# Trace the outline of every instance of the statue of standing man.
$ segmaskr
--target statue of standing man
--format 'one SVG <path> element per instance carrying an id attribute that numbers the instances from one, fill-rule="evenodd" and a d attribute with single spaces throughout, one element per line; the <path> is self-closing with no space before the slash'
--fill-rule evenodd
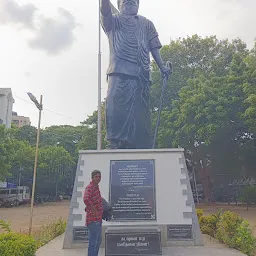
<path id="1" fill-rule="evenodd" d="M 103 29 L 108 37 L 110 53 L 109 66 L 107 71 L 108 91 L 106 101 L 106 123 L 107 139 L 109 143 L 108 149 L 146 149 L 152 147 L 151 132 L 151 125 L 149 99 L 149 91 L 151 83 L 150 78 L 150 53 L 151 53 L 163 76 L 170 76 L 170 69 L 165 66 L 160 55 L 159 51 L 162 46 L 159 40 L 157 32 L 153 23 L 145 17 L 138 15 L 139 4 L 139 0 L 118 0 L 118 5 L 119 13 L 112 14 L 110 0 L 101 0 L 101 22 Z"/>

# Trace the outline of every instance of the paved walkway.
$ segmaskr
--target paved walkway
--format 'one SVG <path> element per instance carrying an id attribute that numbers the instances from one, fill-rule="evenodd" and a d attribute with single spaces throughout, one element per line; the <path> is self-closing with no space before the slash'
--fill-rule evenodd
<path id="1" fill-rule="evenodd" d="M 163 256 L 205 256 L 205 255 L 210 256 L 243 256 L 244 254 L 232 249 L 226 248 L 226 247 L 209 242 L 204 244 L 206 246 L 196 247 L 179 247 L 163 248 Z M 63 250 L 62 248 L 63 240 L 64 236 L 62 235 L 41 248 L 40 248 L 36 254 L 36 256 L 86 256 L 87 254 L 86 249 L 79 249 Z M 100 256 L 105 256 L 103 248 L 100 252 Z"/>

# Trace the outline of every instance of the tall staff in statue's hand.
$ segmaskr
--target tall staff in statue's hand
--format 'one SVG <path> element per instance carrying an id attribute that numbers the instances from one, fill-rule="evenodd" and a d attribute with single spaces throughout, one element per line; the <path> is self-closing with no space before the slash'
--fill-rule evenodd
<path id="1" fill-rule="evenodd" d="M 166 89 L 169 76 L 170 75 L 172 74 L 172 65 L 170 61 L 167 61 L 166 66 L 166 67 L 170 69 L 170 73 L 169 75 L 165 75 L 163 76 L 162 89 L 161 97 L 160 99 L 160 103 L 158 111 L 158 115 L 155 129 L 153 141 L 152 149 L 154 149 L 156 145 L 156 141 L 158 132 L 158 127 L 159 129 L 161 115 L 163 104 L 165 92 Z"/>

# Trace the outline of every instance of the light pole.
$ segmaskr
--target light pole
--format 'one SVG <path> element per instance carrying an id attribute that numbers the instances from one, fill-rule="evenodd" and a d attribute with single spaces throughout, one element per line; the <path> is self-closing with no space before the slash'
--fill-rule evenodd
<path id="1" fill-rule="evenodd" d="M 39 111 L 39 118 L 38 122 L 37 139 L 36 144 L 35 161 L 34 165 L 33 182 L 32 190 L 31 205 L 30 213 L 29 230 L 29 235 L 31 235 L 32 229 L 33 210 L 34 202 L 35 189 L 36 179 L 37 164 L 38 156 L 38 150 L 40 134 L 41 115 L 41 113 L 43 109 L 42 100 L 43 96 L 41 94 L 40 99 L 40 103 L 39 103 L 34 95 L 30 93 L 28 93 L 29 98 L 30 96 L 31 101 L 35 104 Z"/>
<path id="2" fill-rule="evenodd" d="M 101 129 L 101 90 L 101 9 L 101 0 L 99 0 L 98 20 L 98 31 L 99 35 L 98 42 L 98 113 L 97 132 L 97 150 L 101 150 L 102 145 L 101 144 L 101 136 L 102 138 Z"/>

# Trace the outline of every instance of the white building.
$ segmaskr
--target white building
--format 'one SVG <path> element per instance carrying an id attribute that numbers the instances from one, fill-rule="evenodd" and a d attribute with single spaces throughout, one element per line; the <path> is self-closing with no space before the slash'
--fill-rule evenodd
<path id="1" fill-rule="evenodd" d="M 7 128 L 9 128 L 11 127 L 12 119 L 12 115 L 13 103 L 15 102 L 12 93 L 11 88 L 0 88 L 0 124 L 5 124 Z"/>

